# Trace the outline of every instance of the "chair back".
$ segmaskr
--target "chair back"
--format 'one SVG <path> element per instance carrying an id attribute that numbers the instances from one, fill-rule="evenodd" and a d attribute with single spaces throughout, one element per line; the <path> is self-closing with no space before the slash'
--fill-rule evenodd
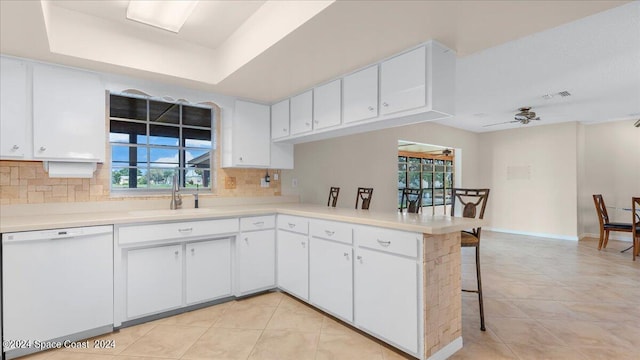
<path id="1" fill-rule="evenodd" d="M 327 206 L 336 207 L 337 201 L 339 194 L 340 188 L 338 187 L 331 187 L 327 204 Z"/>
<path id="2" fill-rule="evenodd" d="M 361 209 L 366 210 L 370 209 L 369 208 L 372 196 L 373 188 L 365 188 L 359 187 L 357 193 L 355 208 L 356 209 L 358 209 L 358 205 L 360 200 L 362 200 Z"/>
<path id="3" fill-rule="evenodd" d="M 406 208 L 408 213 L 419 213 L 422 208 L 422 203 L 423 189 L 404 188 L 406 189 L 403 189 L 401 201 L 400 205 L 400 212 L 403 212 L 403 209 Z"/>
<path id="4" fill-rule="evenodd" d="M 604 225 L 609 223 L 609 219 L 605 204 L 603 198 L 601 194 L 594 194 L 593 196 L 594 202 L 598 216 L 598 219 L 600 224 L 601 230 Z"/>
<path id="5" fill-rule="evenodd" d="M 462 216 L 468 218 L 474 218 L 483 219 L 484 214 L 489 195 L 490 189 L 476 189 L 452 188 L 451 212 L 451 216 L 454 216 L 457 202 L 459 202 L 462 209 Z M 480 237 L 481 227 L 472 229 L 471 233 L 479 239 Z M 481 209 L 478 211 L 478 206 Z"/>

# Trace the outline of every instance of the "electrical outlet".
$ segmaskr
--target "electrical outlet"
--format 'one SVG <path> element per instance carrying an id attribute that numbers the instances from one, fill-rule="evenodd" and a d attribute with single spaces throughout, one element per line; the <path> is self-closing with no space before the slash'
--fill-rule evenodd
<path id="1" fill-rule="evenodd" d="M 265 178 L 261 178 L 261 187 L 266 188 L 270 187 L 269 186 L 269 184 L 270 183 L 266 182 Z"/>
<path id="2" fill-rule="evenodd" d="M 273 179 L 274 181 L 278 181 L 279 179 L 279 175 L 277 172 L 273 174 Z"/>
<path id="3" fill-rule="evenodd" d="M 236 178 L 234 177 L 225 177 L 225 189 L 236 189 Z"/>

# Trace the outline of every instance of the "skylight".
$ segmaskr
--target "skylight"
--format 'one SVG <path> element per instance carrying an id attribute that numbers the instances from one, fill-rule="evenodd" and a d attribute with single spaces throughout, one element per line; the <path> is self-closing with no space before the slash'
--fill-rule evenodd
<path id="1" fill-rule="evenodd" d="M 127 18 L 139 22 L 173 32 L 178 33 L 197 5 L 198 1 L 186 0 L 130 0 L 127 10 Z"/>

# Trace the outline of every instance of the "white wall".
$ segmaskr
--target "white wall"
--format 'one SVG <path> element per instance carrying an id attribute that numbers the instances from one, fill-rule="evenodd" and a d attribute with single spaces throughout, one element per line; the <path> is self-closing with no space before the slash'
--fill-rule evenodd
<path id="1" fill-rule="evenodd" d="M 577 240 L 578 233 L 577 220 L 577 122 L 552 125 L 525 127 L 508 130 L 480 134 L 480 144 L 482 164 L 479 177 L 488 180 L 488 186 L 491 190 L 485 216 L 489 223 L 486 228 L 519 233 Z"/>
<path id="2" fill-rule="evenodd" d="M 463 158 L 462 165 L 462 186 L 470 187 L 487 185 L 483 178 L 478 176 L 479 163 L 478 150 L 478 134 L 433 123 L 422 123 L 325 140 L 295 145 L 295 168 L 291 171 L 283 171 L 283 194 L 299 194 L 302 203 L 326 204 L 330 186 L 337 186 L 341 188 L 337 207 L 354 208 L 357 187 L 373 187 L 374 191 L 370 210 L 397 211 L 397 161 L 398 139 L 462 149 Z M 294 178 L 298 180 L 298 188 L 291 188 L 291 182 Z"/>
<path id="3" fill-rule="evenodd" d="M 579 236 L 599 236 L 599 225 L 592 197 L 593 194 L 602 194 L 606 205 L 611 208 L 607 210 L 612 221 L 631 222 L 631 213 L 620 208 L 631 208 L 631 196 L 640 196 L 640 128 L 633 127 L 635 120 L 628 120 L 589 125 L 580 125 L 579 140 L 583 145 L 582 163 L 580 171 L 578 208 L 579 220 Z M 613 232 L 610 237 L 626 240 L 632 239 L 629 234 Z"/>

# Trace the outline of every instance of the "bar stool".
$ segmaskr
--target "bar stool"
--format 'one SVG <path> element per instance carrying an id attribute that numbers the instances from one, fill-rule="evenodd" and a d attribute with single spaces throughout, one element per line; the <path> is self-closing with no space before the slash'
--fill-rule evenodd
<path id="1" fill-rule="evenodd" d="M 403 189 L 401 201 L 400 206 L 400 212 L 403 212 L 403 209 L 406 208 L 408 213 L 419 213 L 422 208 L 422 203 L 423 189 L 404 188 L 406 189 Z"/>
<path id="2" fill-rule="evenodd" d="M 373 188 L 367 188 L 359 187 L 357 193 L 356 200 L 355 209 L 358 209 L 359 200 L 362 200 L 361 209 L 366 210 L 368 211 L 372 196 Z"/>
<path id="3" fill-rule="evenodd" d="M 340 188 L 338 187 L 331 187 L 327 204 L 327 206 L 336 207 L 337 201 L 339 194 Z"/>
<path id="4" fill-rule="evenodd" d="M 633 258 L 634 262 L 640 254 L 640 197 L 632 197 L 632 226 Z"/>
<path id="5" fill-rule="evenodd" d="M 453 217 L 455 212 L 456 198 L 463 207 L 462 216 L 468 218 L 476 218 L 483 219 L 485 209 L 489 194 L 490 189 L 467 189 L 453 188 L 452 193 L 451 214 Z M 461 231 L 461 247 L 475 247 L 476 274 L 477 278 L 477 290 L 469 290 L 463 289 L 461 291 L 477 293 L 479 301 L 479 308 L 481 323 L 481 330 L 485 331 L 484 313 L 480 265 L 480 256 L 479 252 L 481 231 L 481 226 L 467 231 Z M 477 208 L 480 205 L 480 211 L 478 215 Z"/>

